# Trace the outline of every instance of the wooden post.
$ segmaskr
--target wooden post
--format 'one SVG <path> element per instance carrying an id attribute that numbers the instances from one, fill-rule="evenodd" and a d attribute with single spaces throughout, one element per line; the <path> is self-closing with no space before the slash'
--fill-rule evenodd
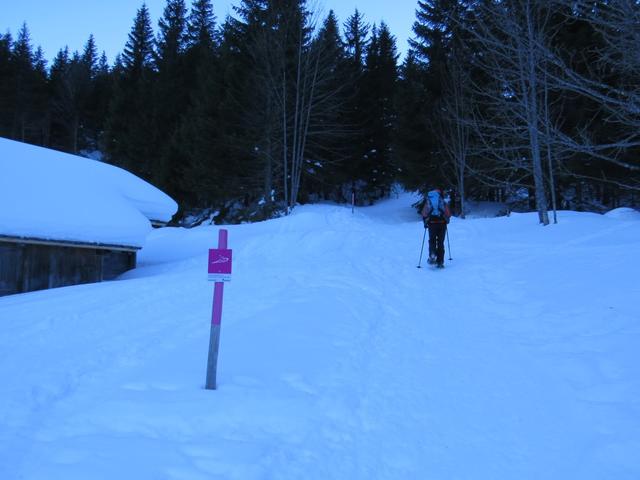
<path id="1" fill-rule="evenodd" d="M 222 309 L 224 282 L 215 282 L 213 300 L 212 315 L 208 359 L 205 389 L 213 390 L 217 388 L 216 380 L 217 374 L 217 362 L 219 349 Z M 227 249 L 227 230 L 222 229 L 219 232 L 218 249 Z"/>

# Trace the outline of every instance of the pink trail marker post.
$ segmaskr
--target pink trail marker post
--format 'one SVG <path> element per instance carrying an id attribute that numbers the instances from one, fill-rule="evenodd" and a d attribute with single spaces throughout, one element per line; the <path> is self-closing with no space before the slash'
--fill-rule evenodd
<path id="1" fill-rule="evenodd" d="M 219 349 L 224 283 L 231 280 L 232 251 L 227 248 L 228 231 L 224 229 L 219 230 L 218 249 L 209 249 L 208 273 L 210 281 L 215 281 L 213 300 L 209 347 L 205 388 L 211 390 L 217 388 L 216 380 L 217 374 L 217 362 Z"/>

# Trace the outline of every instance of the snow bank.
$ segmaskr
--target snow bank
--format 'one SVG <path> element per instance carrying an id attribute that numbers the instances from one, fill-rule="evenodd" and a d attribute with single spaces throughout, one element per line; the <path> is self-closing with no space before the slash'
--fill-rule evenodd
<path id="1" fill-rule="evenodd" d="M 605 216 L 611 218 L 619 220 L 632 221 L 640 221 L 640 212 L 634 209 L 630 208 L 622 207 L 624 208 L 620 208 L 614 209 L 606 213 Z"/>
<path id="2" fill-rule="evenodd" d="M 484 218 L 495 217 L 503 215 L 509 210 L 506 204 L 498 202 L 482 201 L 468 201 L 465 203 L 466 217 L 469 218 Z"/>
<path id="3" fill-rule="evenodd" d="M 35 237 L 41 239 L 136 246 L 142 246 L 151 228 L 149 220 L 169 221 L 177 209 L 176 203 L 161 191 L 127 171 L 108 164 L 47 149 L 0 138 L 0 236 Z"/>

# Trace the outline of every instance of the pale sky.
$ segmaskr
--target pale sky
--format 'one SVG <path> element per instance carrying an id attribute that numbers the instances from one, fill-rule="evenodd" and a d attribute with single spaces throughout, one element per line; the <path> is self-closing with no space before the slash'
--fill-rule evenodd
<path id="1" fill-rule="evenodd" d="M 38 45 L 43 48 L 46 58 L 50 61 L 62 47 L 68 45 L 71 51 L 81 50 L 90 34 L 94 35 L 100 52 L 105 51 L 111 65 L 117 53 L 123 50 L 137 10 L 142 4 L 142 0 L 0 0 L 0 31 L 9 31 L 15 36 L 24 21 L 28 25 L 34 50 Z M 323 17 L 333 8 L 341 24 L 358 8 L 365 16 L 366 21 L 371 24 L 384 20 L 397 40 L 398 50 L 402 58 L 407 49 L 408 38 L 412 35 L 411 28 L 415 19 L 416 0 L 312 0 L 309 5 L 317 4 L 324 10 Z M 222 21 L 226 15 L 233 12 L 231 7 L 238 4 L 240 0 L 212 0 L 217 20 Z M 154 29 L 157 34 L 157 22 L 162 13 L 167 0 L 146 0 L 152 17 Z M 189 7 L 192 1 L 186 0 Z"/>

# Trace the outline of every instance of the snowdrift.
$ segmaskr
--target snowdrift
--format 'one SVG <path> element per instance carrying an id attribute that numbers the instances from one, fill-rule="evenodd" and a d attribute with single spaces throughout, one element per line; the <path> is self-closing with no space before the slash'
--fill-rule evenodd
<path id="1" fill-rule="evenodd" d="M 55 240 L 135 246 L 142 246 L 151 228 L 149 220 L 168 221 L 177 210 L 177 204 L 169 197 L 158 189 L 123 169 L 104 163 L 22 143 L 0 138 L 0 235 Z"/>

